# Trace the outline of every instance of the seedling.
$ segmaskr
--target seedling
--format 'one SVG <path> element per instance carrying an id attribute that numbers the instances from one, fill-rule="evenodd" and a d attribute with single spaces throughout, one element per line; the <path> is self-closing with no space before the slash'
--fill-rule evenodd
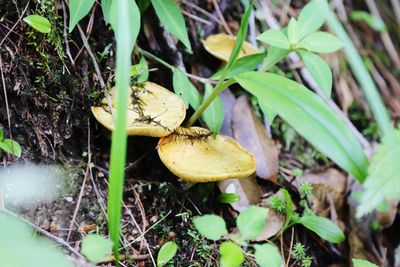
<path id="1" fill-rule="evenodd" d="M 0 129 L 0 152 L 3 151 L 14 155 L 18 157 L 20 157 L 22 151 L 20 146 L 19 143 L 13 140 L 9 139 L 5 139 L 4 136 L 2 129 Z"/>

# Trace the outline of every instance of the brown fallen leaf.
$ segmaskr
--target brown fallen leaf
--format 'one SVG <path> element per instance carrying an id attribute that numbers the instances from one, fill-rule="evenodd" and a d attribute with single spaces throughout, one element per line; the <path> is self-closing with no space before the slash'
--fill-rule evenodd
<path id="1" fill-rule="evenodd" d="M 233 94 L 229 89 L 226 89 L 221 92 L 219 96 L 223 104 L 224 108 L 224 120 L 222 124 L 220 132 L 225 135 L 229 136 L 233 138 L 232 119 L 233 114 L 233 110 L 236 100 L 235 96 Z"/>
<path id="2" fill-rule="evenodd" d="M 236 202 L 230 204 L 234 209 L 240 212 L 252 205 L 258 204 L 261 200 L 262 192 L 261 188 L 256 181 L 255 177 L 246 177 L 248 178 L 234 179 L 229 179 L 218 182 L 218 186 L 223 193 L 232 193 L 236 194 L 240 196 L 240 200 Z"/>
<path id="3" fill-rule="evenodd" d="M 244 147 L 252 153 L 256 160 L 256 173 L 258 177 L 275 182 L 277 181 L 278 166 L 278 149 L 275 143 L 269 138 L 263 125 L 256 116 L 254 112 L 251 108 L 248 102 L 248 98 L 244 95 L 241 95 L 237 100 L 233 109 L 232 124 L 234 136 L 237 141 Z"/>

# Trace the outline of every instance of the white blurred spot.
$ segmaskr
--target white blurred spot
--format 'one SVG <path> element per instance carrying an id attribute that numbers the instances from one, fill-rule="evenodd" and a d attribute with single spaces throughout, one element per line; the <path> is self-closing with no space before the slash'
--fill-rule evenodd
<path id="1" fill-rule="evenodd" d="M 63 191 L 67 175 L 60 166 L 52 165 L 38 165 L 30 163 L 23 163 L 0 169 L 0 192 L 5 201 L 5 205 L 12 205 L 23 208 L 34 206 L 42 202 L 52 201 L 58 198 Z"/>

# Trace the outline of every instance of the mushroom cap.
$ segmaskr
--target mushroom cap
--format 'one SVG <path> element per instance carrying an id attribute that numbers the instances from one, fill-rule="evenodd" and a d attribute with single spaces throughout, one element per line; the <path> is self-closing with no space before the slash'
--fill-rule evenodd
<path id="1" fill-rule="evenodd" d="M 222 180 L 230 178 L 240 178 L 247 177 L 255 173 L 256 168 L 255 159 L 249 152 L 233 139 L 219 134 L 214 138 L 206 128 L 194 127 L 188 128 L 178 127 L 175 132 L 168 136 L 161 138 L 158 145 L 158 153 L 161 160 L 172 173 L 183 180 L 193 182 L 209 182 Z"/>
<path id="2" fill-rule="evenodd" d="M 220 34 L 212 35 L 208 36 L 203 42 L 204 47 L 209 53 L 218 58 L 226 62 L 228 61 L 233 49 L 236 39 L 237 38 L 223 33 L 218 33 Z M 258 49 L 248 42 L 244 41 L 242 47 L 239 53 L 238 58 L 240 58 L 245 56 L 259 53 Z"/>
<path id="3" fill-rule="evenodd" d="M 132 93 L 128 99 L 127 122 L 127 131 L 128 135 L 140 135 L 145 136 L 160 137 L 168 135 L 176 129 L 184 120 L 186 113 L 185 103 L 182 98 L 163 87 L 151 82 L 146 82 L 143 87 L 131 87 Z M 116 111 L 115 104 L 115 90 L 112 88 L 111 95 L 112 115 L 109 109 L 106 99 L 103 99 L 101 107 L 92 107 L 92 112 L 95 117 L 103 126 L 112 131 L 114 128 L 114 116 Z M 135 99 L 140 99 L 135 101 L 132 97 L 133 92 L 135 92 Z M 139 113 L 140 109 L 142 112 L 142 117 Z"/>

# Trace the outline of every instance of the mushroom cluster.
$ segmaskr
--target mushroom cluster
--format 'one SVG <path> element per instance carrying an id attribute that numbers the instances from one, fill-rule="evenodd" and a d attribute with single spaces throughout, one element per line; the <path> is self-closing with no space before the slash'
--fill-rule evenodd
<path id="1" fill-rule="evenodd" d="M 196 182 L 204 182 L 217 181 L 232 178 L 240 178 L 247 177 L 255 173 L 256 166 L 254 157 L 236 141 L 219 133 L 215 138 L 210 131 L 204 128 L 198 127 L 185 128 L 180 126 L 184 119 L 186 114 L 185 104 L 181 97 L 173 93 L 167 89 L 151 82 L 146 82 L 142 87 L 131 87 L 131 96 L 128 100 L 127 121 L 127 135 L 134 135 L 160 137 L 157 148 L 160 159 L 173 174 L 185 181 Z M 114 114 L 116 110 L 115 92 L 112 88 L 109 102 L 105 97 L 99 106 L 91 108 L 94 116 L 103 126 L 112 131 L 114 127 Z"/>

